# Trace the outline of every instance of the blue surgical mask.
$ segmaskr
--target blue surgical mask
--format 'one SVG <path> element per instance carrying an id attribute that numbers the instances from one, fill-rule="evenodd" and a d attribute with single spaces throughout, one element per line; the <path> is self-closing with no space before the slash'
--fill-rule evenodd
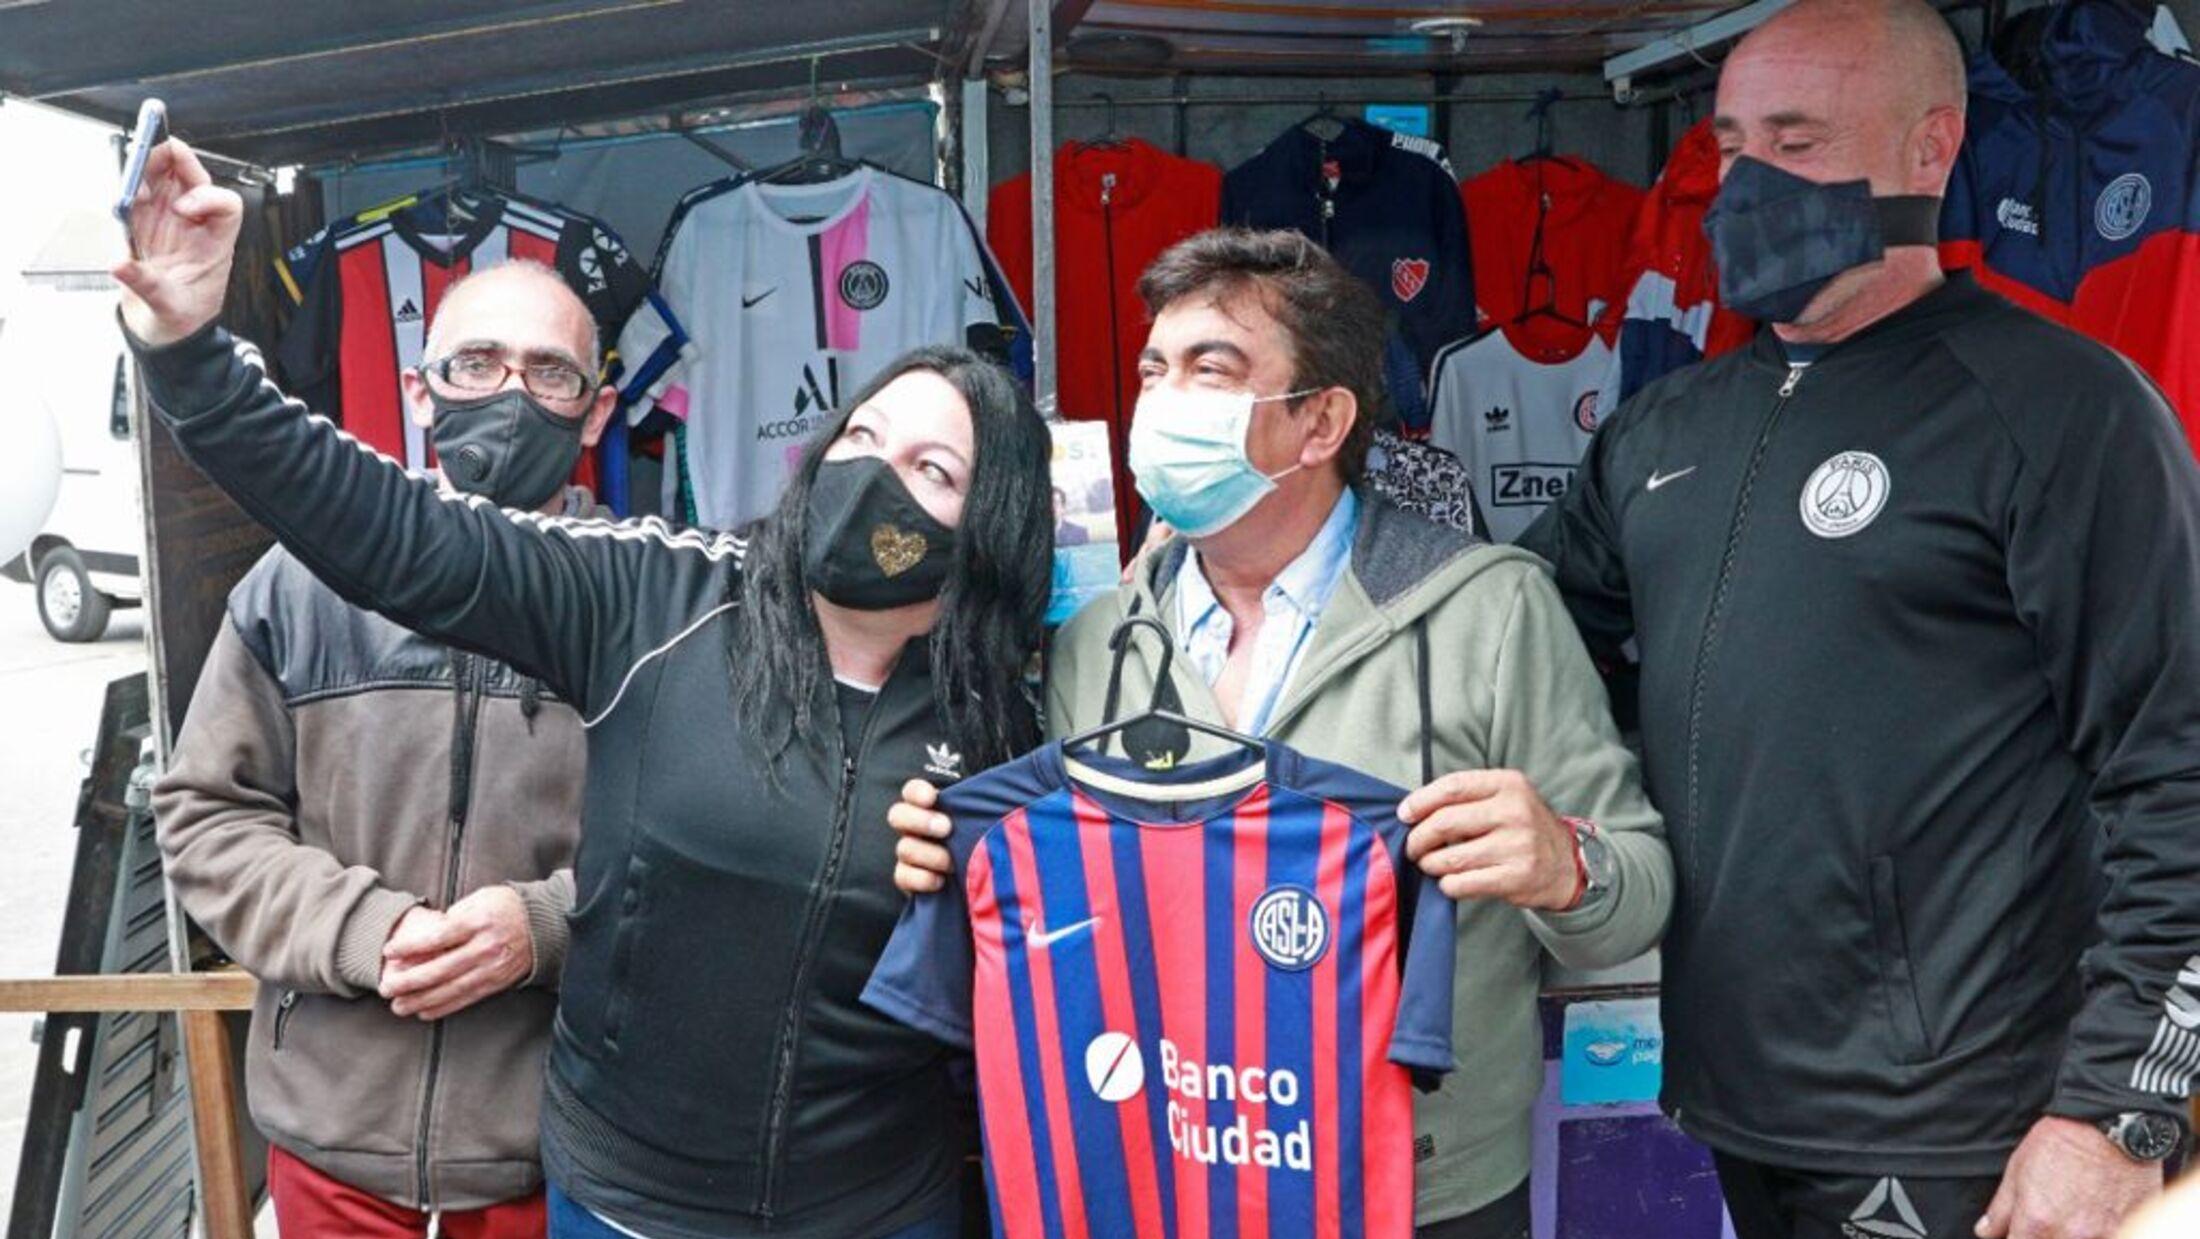
<path id="1" fill-rule="evenodd" d="M 1250 393 L 1163 385 L 1145 391 L 1138 401 L 1130 437 L 1129 461 L 1139 492 L 1158 517 L 1188 537 L 1205 537 L 1233 525 L 1276 488 L 1277 481 L 1300 468 L 1296 465 L 1274 475 L 1263 474 L 1249 459 L 1246 448 L 1248 432 L 1257 404 L 1300 398 L 1319 388 L 1259 398 Z"/>

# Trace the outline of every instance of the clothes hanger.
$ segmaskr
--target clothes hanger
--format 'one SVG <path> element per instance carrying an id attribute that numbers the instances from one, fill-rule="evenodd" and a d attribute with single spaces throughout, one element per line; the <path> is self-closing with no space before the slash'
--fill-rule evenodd
<path id="1" fill-rule="evenodd" d="M 1317 94 L 1318 106 L 1316 111 L 1301 121 L 1296 127 L 1303 130 L 1323 143 L 1333 142 L 1345 131 L 1346 125 L 1324 91 Z"/>
<path id="2" fill-rule="evenodd" d="M 1106 150 L 1119 149 L 1125 145 L 1125 139 L 1118 129 L 1116 102 L 1111 94 L 1097 91 L 1093 97 L 1105 105 L 1103 133 L 1097 138 L 1073 143 L 1076 150 Z"/>
<path id="3" fill-rule="evenodd" d="M 1536 143 L 1532 150 L 1515 162 L 1523 166 L 1545 162 L 1554 162 L 1578 169 L 1578 162 L 1571 157 L 1555 153 L 1553 145 L 1554 126 L 1551 113 L 1552 107 L 1563 98 L 1563 92 L 1555 87 L 1541 90 L 1528 110 L 1527 118 L 1536 124 Z M 1542 188 L 1539 178 L 1538 189 Z"/>
<path id="4" fill-rule="evenodd" d="M 801 152 L 793 158 L 757 172 L 754 179 L 775 184 L 817 184 L 837 179 L 858 169 L 862 163 L 843 156 L 837 124 L 824 104 L 818 81 L 819 61 L 813 57 L 811 64 L 811 99 L 798 120 L 798 142 Z"/>
<path id="5" fill-rule="evenodd" d="M 1536 256 L 1527 272 L 1525 309 L 1512 321 L 1519 324 L 1534 318 L 1548 318 L 1569 327 L 1582 331 L 1590 331 L 1590 324 L 1559 309 L 1557 303 L 1557 285 L 1554 273 L 1542 260 L 1539 249 Z M 1539 277 L 1542 281 L 1547 295 L 1539 302 L 1532 300 Z"/>
<path id="6" fill-rule="evenodd" d="M 1108 639 L 1113 656 L 1110 674 L 1111 687 L 1118 682 L 1133 637 L 1140 631 L 1150 631 L 1161 641 L 1161 654 L 1152 697 L 1144 711 L 1125 718 L 1110 720 L 1061 742 L 1065 754 L 1097 742 L 1104 754 L 1106 741 L 1133 727 L 1149 723 L 1164 723 L 1211 736 L 1249 751 L 1266 753 L 1266 742 L 1224 727 L 1201 721 L 1162 706 L 1174 652 L 1174 640 L 1167 627 L 1152 616 L 1134 615 L 1121 622 Z"/>
<path id="7" fill-rule="evenodd" d="M 1557 302 L 1558 281 L 1547 260 L 1545 241 L 1546 225 L 1551 204 L 1549 194 L 1542 186 L 1542 168 L 1538 166 L 1537 218 L 1531 240 L 1522 298 L 1523 310 L 1512 320 L 1516 323 L 1543 316 L 1580 331 L 1589 331 L 1589 324 L 1559 309 Z M 1545 295 L 1539 302 L 1535 296 L 1539 278 Z"/>

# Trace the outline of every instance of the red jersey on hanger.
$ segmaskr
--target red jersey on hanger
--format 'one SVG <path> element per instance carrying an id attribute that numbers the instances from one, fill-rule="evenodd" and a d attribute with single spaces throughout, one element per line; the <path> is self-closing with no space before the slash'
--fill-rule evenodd
<path id="1" fill-rule="evenodd" d="M 1128 431 L 1139 388 L 1136 365 L 1147 334 L 1147 318 L 1135 287 L 1141 273 L 1168 245 L 1217 225 L 1223 174 L 1213 166 L 1169 154 L 1132 137 L 1112 146 L 1063 143 L 1055 155 L 1058 379 L 1061 414 L 1072 419 L 1101 420 L 1109 423 L 1119 530 L 1126 550 L 1138 504 L 1127 464 Z M 987 239 L 1025 309 L 1032 305 L 1033 237 L 1030 176 L 1027 172 L 993 188 L 988 205 Z"/>
<path id="2" fill-rule="evenodd" d="M 1583 322 L 1624 296 L 1623 276 L 1630 228 L 1644 197 L 1643 191 L 1613 178 L 1586 160 L 1564 156 L 1527 161 L 1505 161 L 1461 184 L 1473 255 L 1478 316 L 1484 322 L 1504 323 L 1517 319 L 1527 306 L 1528 274 L 1535 247 L 1540 198 L 1548 194 L 1549 206 L 1542 222 L 1541 253 L 1556 283 L 1556 309 Z M 1548 294 L 1540 285 L 1533 292 L 1537 304 Z"/>

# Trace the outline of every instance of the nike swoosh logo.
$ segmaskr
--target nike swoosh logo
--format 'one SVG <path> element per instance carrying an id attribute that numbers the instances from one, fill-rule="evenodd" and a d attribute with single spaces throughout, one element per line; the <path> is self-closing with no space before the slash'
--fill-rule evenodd
<path id="1" fill-rule="evenodd" d="M 1667 484 L 1685 477 L 1696 471 L 1698 467 L 1693 466 L 1670 474 L 1663 475 L 1653 472 L 1647 483 L 1647 490 L 1654 491 Z"/>
<path id="2" fill-rule="evenodd" d="M 776 292 L 776 286 L 753 298 L 742 296 L 742 309 L 752 308 Z"/>
<path id="3" fill-rule="evenodd" d="M 1094 917 L 1066 926 L 1058 927 L 1050 932 L 1042 932 L 1036 922 L 1026 921 L 1025 928 L 1028 944 L 1035 948 L 1044 949 L 1070 935 L 1093 926 L 1098 918 Z"/>

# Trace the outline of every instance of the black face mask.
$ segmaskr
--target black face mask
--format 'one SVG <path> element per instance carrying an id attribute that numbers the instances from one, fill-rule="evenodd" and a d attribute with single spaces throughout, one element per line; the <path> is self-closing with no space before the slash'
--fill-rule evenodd
<path id="1" fill-rule="evenodd" d="M 584 417 L 559 417 L 524 390 L 516 388 L 465 401 L 447 400 L 430 387 L 429 395 L 435 411 L 431 439 L 441 471 L 456 489 L 484 496 L 502 507 L 534 511 L 547 502 L 570 476 L 581 452 Z"/>
<path id="2" fill-rule="evenodd" d="M 1817 293 L 1844 271 L 1879 261 L 1886 246 L 1936 244 L 1940 199 L 1927 196 L 1873 197 L 1867 180 L 1819 184 L 1744 155 L 1730 166 L 1703 224 L 1717 269 L 1720 299 L 1728 308 L 1761 321 L 1790 324 L 1800 317 Z"/>
<path id="3" fill-rule="evenodd" d="M 930 517 L 883 458 L 865 457 L 821 463 L 811 486 L 806 516 L 804 570 L 809 586 L 835 604 L 859 610 L 883 610 L 925 602 L 938 596 L 949 574 L 957 533 Z"/>

